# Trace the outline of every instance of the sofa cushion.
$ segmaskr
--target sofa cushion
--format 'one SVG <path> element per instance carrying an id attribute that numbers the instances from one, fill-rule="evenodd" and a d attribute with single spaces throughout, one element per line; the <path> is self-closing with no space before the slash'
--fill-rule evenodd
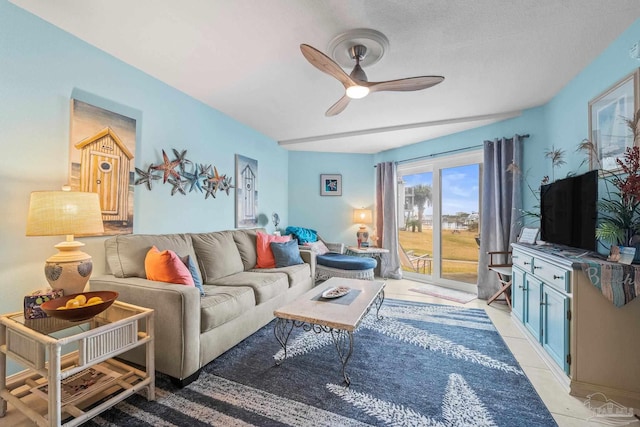
<path id="1" fill-rule="evenodd" d="M 306 280 L 311 277 L 311 266 L 307 262 L 302 264 L 294 265 L 286 267 L 281 268 L 267 269 L 260 269 L 250 270 L 253 272 L 276 273 L 282 273 L 286 274 L 289 282 L 289 287 L 292 287 L 301 283 L 306 283 Z"/>
<path id="2" fill-rule="evenodd" d="M 280 236 L 265 234 L 267 233 L 257 232 L 256 246 L 257 256 L 257 261 L 256 268 L 275 268 L 276 265 L 270 245 L 271 242 L 286 242 L 291 240 L 290 236 Z"/>
<path id="3" fill-rule="evenodd" d="M 241 257 L 245 271 L 252 269 L 256 266 L 257 261 L 256 244 L 256 233 L 259 231 L 265 232 L 263 229 L 246 229 L 242 230 L 235 230 L 233 233 L 233 237 Z"/>
<path id="4" fill-rule="evenodd" d="M 205 285 L 205 296 L 201 298 L 200 332 L 203 333 L 215 328 L 236 318 L 250 310 L 255 306 L 255 298 L 252 288 L 244 286 L 215 286 Z"/>
<path id="5" fill-rule="evenodd" d="M 244 266 L 233 237 L 233 231 L 221 231 L 219 232 L 192 234 L 191 237 L 203 277 L 204 284 L 212 284 L 216 279 L 244 271 Z"/>
<path id="6" fill-rule="evenodd" d="M 148 235 L 138 234 L 131 235 L 120 235 L 109 238 L 105 241 L 105 252 L 107 263 L 109 270 L 114 276 L 119 278 L 132 277 L 146 278 L 145 264 L 145 260 L 147 253 L 152 246 L 156 246 L 160 250 L 171 250 L 179 256 L 191 255 L 197 261 L 192 245 L 190 236 L 185 234 Z"/>
<path id="7" fill-rule="evenodd" d="M 295 240 L 291 240 L 291 241 L 279 243 L 280 242 L 271 242 L 270 245 L 275 261 L 275 267 L 278 268 L 294 265 L 302 264 L 303 260 L 300 256 L 300 250 L 298 246 L 298 242 Z"/>
<path id="8" fill-rule="evenodd" d="M 254 270 L 250 272 L 243 272 L 215 280 L 210 284 L 221 286 L 231 287 L 244 286 L 249 286 L 254 290 L 256 306 L 271 299 L 276 296 L 284 293 L 289 287 L 287 275 L 283 273 L 266 273 L 261 270 Z"/>
<path id="9" fill-rule="evenodd" d="M 191 286 L 195 286 L 193 278 L 188 268 L 176 254 L 170 250 L 159 251 L 157 247 L 153 246 L 148 252 L 145 258 L 145 263 L 146 279 L 151 280 L 169 283 L 186 285 Z"/>

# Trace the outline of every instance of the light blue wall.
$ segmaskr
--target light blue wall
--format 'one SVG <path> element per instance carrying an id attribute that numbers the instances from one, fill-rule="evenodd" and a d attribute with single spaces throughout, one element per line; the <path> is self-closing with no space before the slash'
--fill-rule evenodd
<path id="1" fill-rule="evenodd" d="M 546 150 L 548 137 L 545 122 L 545 111 L 542 106 L 524 111 L 520 116 L 493 124 L 446 136 L 405 147 L 386 151 L 376 155 L 376 162 L 385 161 L 401 161 L 422 156 L 428 156 L 446 151 L 465 149 L 480 149 L 484 141 L 502 137 L 511 137 L 515 134 L 530 134 L 524 141 L 523 162 L 521 169 L 525 177 L 533 184 L 538 185 L 541 177 L 547 174 L 544 162 L 532 162 L 531 159 L 537 158 L 540 152 Z M 525 200 L 533 199 L 534 195 L 524 191 Z"/>
<path id="2" fill-rule="evenodd" d="M 43 271 L 44 260 L 56 252 L 53 246 L 65 237 L 25 237 L 29 192 L 36 190 L 57 190 L 68 181 L 68 153 L 70 117 L 70 98 L 74 96 L 137 119 L 138 134 L 135 164 L 142 168 L 161 160 L 161 150 L 186 149 L 189 159 L 215 164 L 220 173 L 235 176 L 233 155 L 238 153 L 259 161 L 259 211 L 269 218 L 274 210 L 287 222 L 288 152 L 268 138 L 49 24 L 4 0 L 0 0 L 0 134 L 2 153 L 0 157 L 0 198 L 3 202 L 3 212 L 0 224 L 0 313 L 21 310 L 24 295 L 47 285 Z M 234 228 L 234 192 L 205 200 L 203 194 L 171 195 L 169 185 L 158 185 L 151 192 L 140 186 L 135 187 L 135 233 L 156 233 L 219 230 Z M 83 238 L 85 249 L 94 259 L 94 274 L 104 271 L 103 238 Z"/>
<path id="3" fill-rule="evenodd" d="M 297 226 L 315 229 L 326 241 L 357 245 L 356 237 L 357 225 L 352 222 L 353 209 L 365 207 L 373 210 L 375 170 L 373 166 L 373 155 L 359 154 L 315 153 L 291 151 L 289 155 L 289 223 L 283 222 L 282 226 Z M 342 174 L 342 196 L 320 196 L 320 174 Z M 367 227 L 372 230 L 373 225 Z"/>

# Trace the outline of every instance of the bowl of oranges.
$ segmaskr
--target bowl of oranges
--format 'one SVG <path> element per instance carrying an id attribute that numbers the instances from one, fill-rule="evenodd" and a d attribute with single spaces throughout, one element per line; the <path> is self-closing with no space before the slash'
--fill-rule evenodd
<path id="1" fill-rule="evenodd" d="M 53 299 L 43 303 L 40 307 L 48 316 L 70 321 L 82 321 L 87 320 L 107 309 L 118 297 L 118 293 L 113 291 L 95 291 L 76 294 Z"/>

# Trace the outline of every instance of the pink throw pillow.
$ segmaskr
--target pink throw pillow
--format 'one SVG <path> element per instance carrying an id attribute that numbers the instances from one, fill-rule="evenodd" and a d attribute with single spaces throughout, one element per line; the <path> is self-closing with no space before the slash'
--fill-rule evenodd
<path id="1" fill-rule="evenodd" d="M 189 286 L 195 286 L 192 276 L 188 269 L 176 253 L 170 250 L 160 252 L 154 245 L 148 252 L 145 258 L 145 268 L 147 279 L 157 281 L 176 284 L 181 284 Z"/>
<path id="2" fill-rule="evenodd" d="M 290 236 L 278 236 L 266 234 L 267 233 L 257 232 L 256 248 L 257 252 L 257 261 L 256 268 L 275 268 L 276 266 L 275 260 L 270 245 L 271 242 L 281 243 L 290 241 Z"/>

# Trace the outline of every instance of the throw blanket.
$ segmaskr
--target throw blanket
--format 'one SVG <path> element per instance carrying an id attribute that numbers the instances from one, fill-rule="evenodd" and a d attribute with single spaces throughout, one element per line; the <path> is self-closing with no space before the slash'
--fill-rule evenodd
<path id="1" fill-rule="evenodd" d="M 301 245 L 308 242 L 315 242 L 318 240 L 316 231 L 311 229 L 299 227 L 288 226 L 285 230 L 285 235 L 291 234 Z"/>
<path id="2" fill-rule="evenodd" d="M 579 260 L 582 269 L 595 287 L 601 291 L 603 295 L 617 307 L 621 307 L 630 302 L 640 294 L 640 266 L 635 266 L 584 258 Z"/>

